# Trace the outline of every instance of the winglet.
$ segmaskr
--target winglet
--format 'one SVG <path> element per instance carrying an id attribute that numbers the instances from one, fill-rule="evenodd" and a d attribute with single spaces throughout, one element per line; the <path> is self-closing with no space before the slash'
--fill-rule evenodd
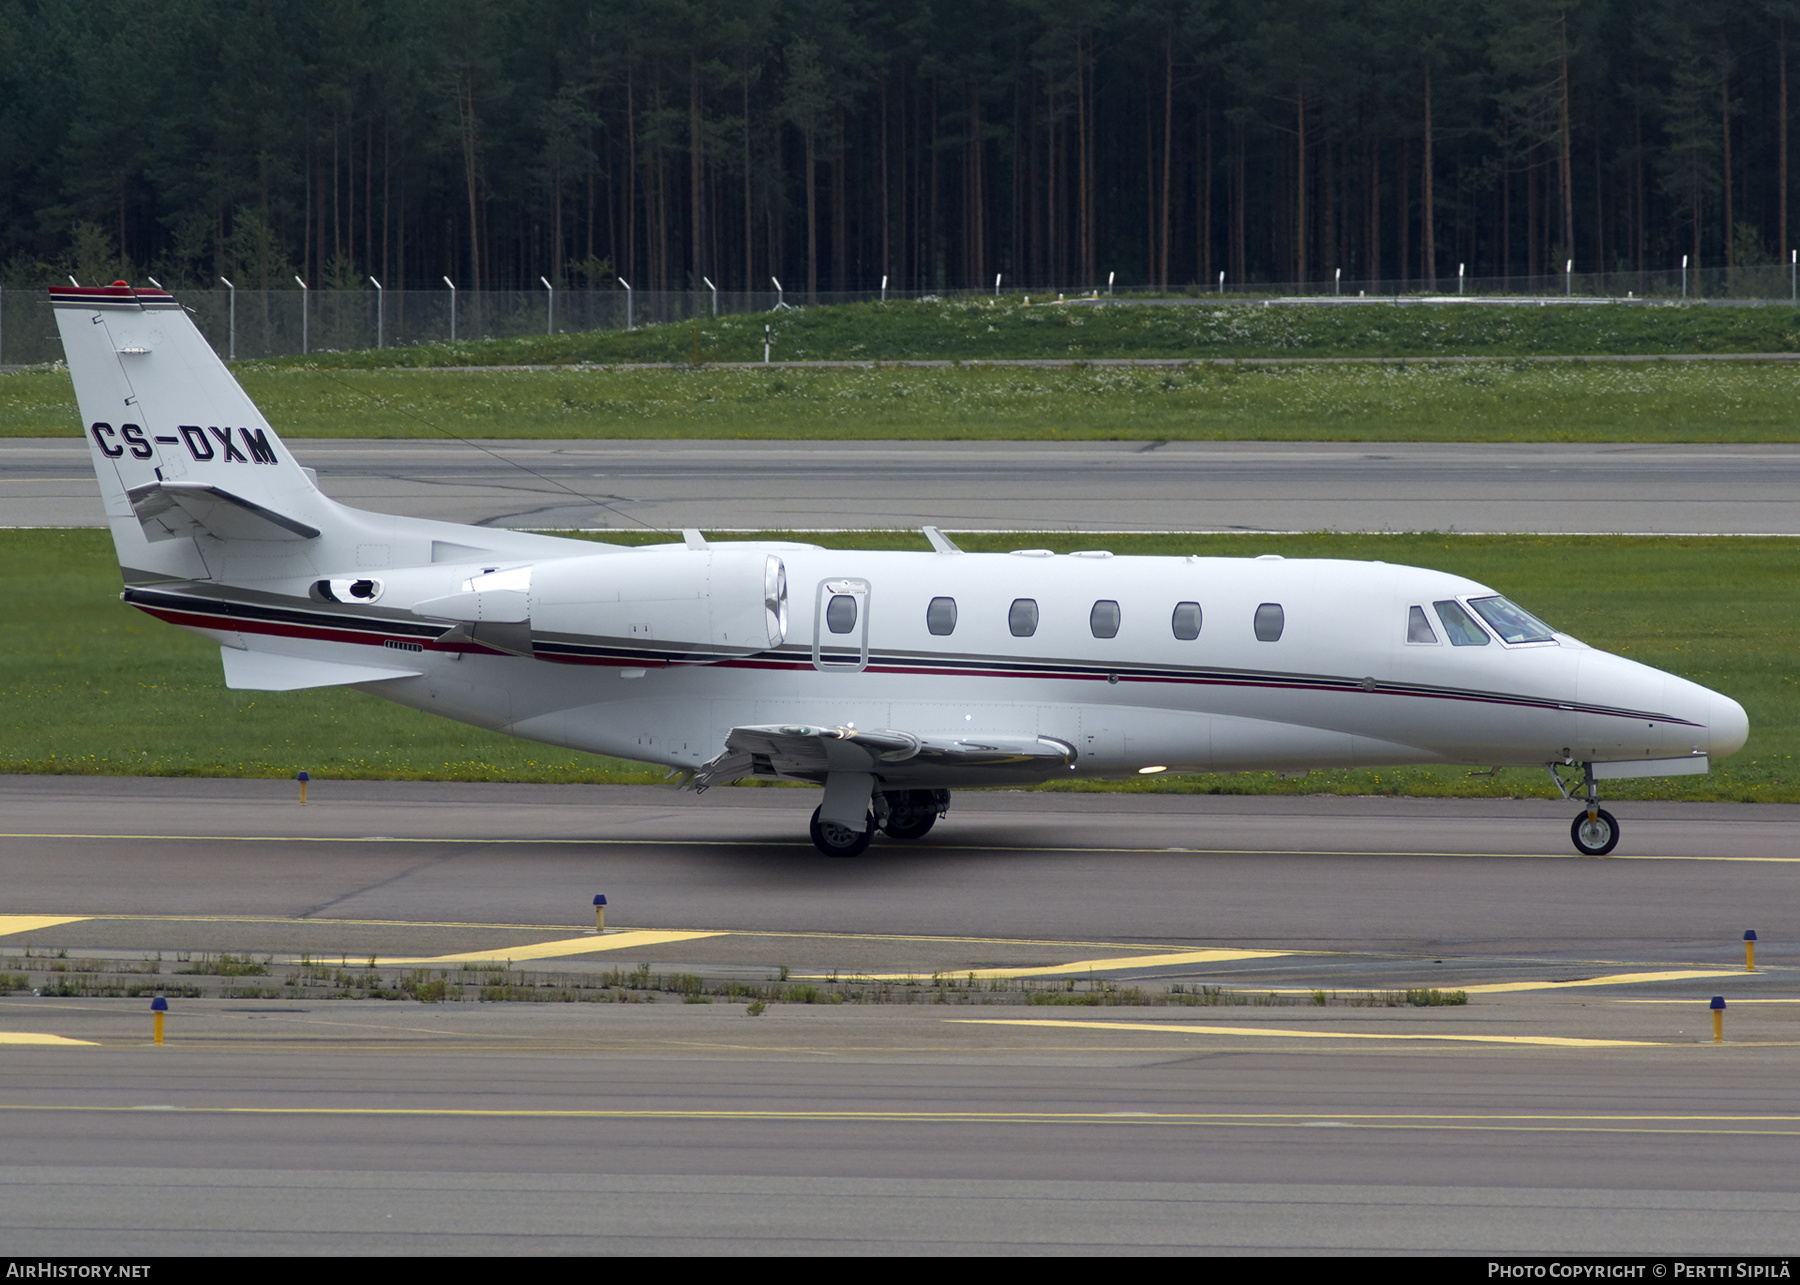
<path id="1" fill-rule="evenodd" d="M 940 554 L 960 554 L 964 552 L 939 530 L 934 526 L 924 526 L 920 529 L 935 551 Z"/>

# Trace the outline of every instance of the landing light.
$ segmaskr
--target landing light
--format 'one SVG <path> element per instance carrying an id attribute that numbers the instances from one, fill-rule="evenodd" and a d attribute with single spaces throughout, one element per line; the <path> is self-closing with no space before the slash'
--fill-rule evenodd
<path id="1" fill-rule="evenodd" d="M 1138 769 L 1139 775 L 1147 775 L 1160 773 L 1167 770 L 1166 766 L 1158 765 L 1156 766 L 1148 766 Z"/>

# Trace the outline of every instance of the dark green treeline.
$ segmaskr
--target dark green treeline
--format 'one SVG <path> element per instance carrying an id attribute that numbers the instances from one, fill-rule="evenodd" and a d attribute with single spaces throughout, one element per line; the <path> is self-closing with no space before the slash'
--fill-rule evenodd
<path id="1" fill-rule="evenodd" d="M 1788 85 L 1800 0 L 1140 0 L 615 0 L 320 0 L 307 6 L 268 0 L 0 0 L 0 265 L 12 285 L 150 272 L 173 286 L 231 276 L 244 287 L 367 285 L 533 285 L 612 286 L 620 273 L 641 289 L 763 288 L 772 273 L 791 291 L 989 287 L 1000 272 L 1009 286 L 1194 283 L 1389 279 L 1427 286 L 1467 269 L 1484 277 L 1667 268 L 1684 256 L 1707 269 L 1788 260 L 1792 229 Z"/>

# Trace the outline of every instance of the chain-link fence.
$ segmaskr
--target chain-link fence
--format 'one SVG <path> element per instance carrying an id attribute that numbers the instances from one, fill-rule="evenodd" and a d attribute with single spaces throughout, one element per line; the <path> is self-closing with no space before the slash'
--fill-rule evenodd
<path id="1" fill-rule="evenodd" d="M 1435 282 L 1417 278 L 1366 280 L 1333 274 L 1321 280 L 1236 286 L 1217 277 L 1205 293 L 1224 296 L 1279 297 L 1302 299 L 1476 299 L 1484 301 L 1574 299 L 1586 302 L 1682 301 L 1713 303 L 1800 303 L 1800 263 L 1784 263 L 1727 268 L 1658 270 L 1475 277 L 1460 272 L 1441 274 Z"/>
<path id="2" fill-rule="evenodd" d="M 1499 277 L 1444 276 L 1434 284 L 1418 280 L 1329 278 L 1304 282 L 1233 283 L 1222 279 L 1167 291 L 1118 283 L 1084 287 L 1023 287 L 1002 281 L 996 290 L 921 292 L 874 290 L 840 292 L 584 290 L 231 290 L 226 288 L 179 290 L 174 293 L 222 357 L 243 359 L 617 329 L 681 321 L 701 316 L 757 313 L 791 307 L 885 300 L 929 302 L 999 293 L 1045 303 L 1054 299 L 1109 298 L 1130 302 L 1368 301 L 1426 302 L 1430 300 L 1584 302 L 1800 303 L 1795 263 L 1734 268 Z M 19 366 L 58 361 L 62 352 L 46 290 L 0 290 L 0 365 Z"/>

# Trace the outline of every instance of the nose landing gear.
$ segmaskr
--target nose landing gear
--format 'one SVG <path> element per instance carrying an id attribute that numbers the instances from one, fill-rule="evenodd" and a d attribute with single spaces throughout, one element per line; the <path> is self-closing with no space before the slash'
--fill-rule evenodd
<path id="1" fill-rule="evenodd" d="M 1584 809 L 1571 824 L 1571 836 L 1574 847 L 1584 856 L 1605 856 L 1616 848 L 1620 837 L 1620 826 L 1612 814 L 1599 807 L 1597 784 L 1591 763 L 1582 764 L 1586 796 Z M 1564 799 L 1573 798 L 1572 794 L 1552 763 L 1545 766 Z"/>
<path id="2" fill-rule="evenodd" d="M 1571 837 L 1577 850 L 1587 856 L 1606 856 L 1616 847 L 1620 836 L 1619 826 L 1615 818 L 1605 810 L 1594 806 L 1575 817 L 1571 827 Z"/>

